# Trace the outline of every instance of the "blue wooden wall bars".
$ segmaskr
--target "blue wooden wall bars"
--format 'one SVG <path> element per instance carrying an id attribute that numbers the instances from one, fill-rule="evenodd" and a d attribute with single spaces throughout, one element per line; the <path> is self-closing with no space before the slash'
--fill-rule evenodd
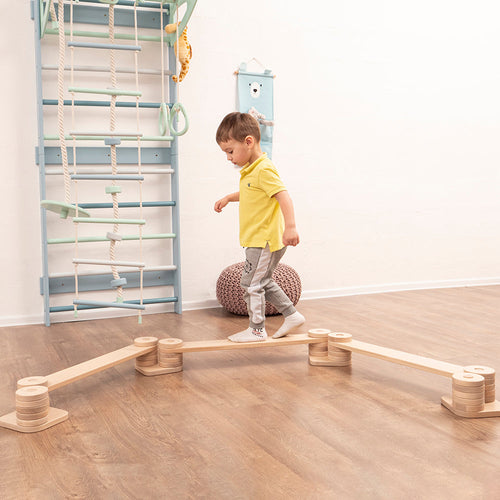
<path id="1" fill-rule="evenodd" d="M 176 200 L 176 205 L 172 209 L 172 233 L 179 235 L 180 229 L 179 185 L 177 176 L 173 173 L 171 185 L 171 195 L 173 200 Z M 174 274 L 174 290 L 176 291 L 178 299 L 175 303 L 175 311 L 179 313 L 182 311 L 181 292 L 181 276 L 180 271 Z M 172 242 L 173 260 L 179 271 L 181 266 L 180 241 L 178 236 Z M 171 144 L 171 165 L 175 167 L 177 172 L 178 160 L 178 139 L 176 136 L 175 139 Z M 172 47 L 168 52 L 168 64 L 170 68 L 175 68 L 176 64 L 176 57 L 175 52 Z M 169 97 L 171 102 L 175 102 L 176 98 L 176 85 L 170 85 L 169 90 Z M 173 123 L 174 130 L 179 125 L 175 116 Z M 181 30 L 182 24 L 179 27 Z"/>
<path id="2" fill-rule="evenodd" d="M 88 307 L 99 308 L 103 307 L 110 308 L 115 307 L 113 308 L 132 309 L 137 309 L 144 310 L 145 306 L 142 304 L 137 304 L 130 302 L 113 302 L 90 300 L 85 300 L 77 299 L 73 301 L 73 304 L 86 306 Z"/>
<path id="3" fill-rule="evenodd" d="M 155 202 L 147 201 L 142 203 L 142 208 L 163 207 L 174 207 L 177 203 L 174 201 L 157 201 Z M 79 207 L 83 209 L 113 208 L 112 203 L 79 203 Z M 119 208 L 140 208 L 140 202 L 119 202 L 118 205 Z"/>
<path id="4" fill-rule="evenodd" d="M 43 95 L 41 41 L 41 7 L 39 1 L 31 0 L 31 12 L 34 23 L 35 63 L 36 85 L 37 109 L 37 138 L 38 146 L 35 152 L 36 158 L 36 162 L 39 166 L 39 184 L 40 200 L 46 199 L 45 163 L 44 138 L 44 126 Z M 42 262 L 41 293 L 43 297 L 44 313 L 44 324 L 50 326 L 50 306 L 49 283 L 48 249 L 47 238 L 47 220 L 45 211 L 42 208 L 41 213 Z"/>
<path id="5" fill-rule="evenodd" d="M 76 155 L 80 164 L 91 165 L 111 165 L 111 155 L 109 147 L 82 147 L 78 146 L 76 149 Z M 171 150 L 167 147 L 149 147 L 141 146 L 141 163 L 144 165 L 152 165 L 171 164 Z M 121 147 L 117 149 L 117 162 L 121 165 L 125 165 L 130 164 L 135 166 L 138 162 L 138 150 L 134 147 Z M 62 165 L 61 151 L 59 146 L 44 146 L 44 165 Z M 68 148 L 68 163 L 73 164 L 73 148 Z M 40 164 L 40 147 L 37 150 L 37 164 Z"/>
<path id="6" fill-rule="evenodd" d="M 178 297 L 161 297 L 159 298 L 147 299 L 143 299 L 142 303 L 145 305 L 171 303 L 178 304 Z M 50 313 L 62 312 L 66 312 L 73 311 L 74 307 L 73 305 L 69 306 L 55 306 L 50 308 Z M 77 308 L 78 311 L 82 310 L 95 309 L 106 307 L 107 306 L 98 306 L 78 305 Z M 141 302 L 138 300 L 127 300 L 123 303 L 138 304 Z"/>
<path id="7" fill-rule="evenodd" d="M 71 179 L 76 180 L 111 180 L 134 181 L 144 181 L 144 175 L 124 174 L 119 174 L 115 175 L 111 174 L 71 174 Z M 95 208 L 105 208 L 104 206 Z"/>
<path id="8" fill-rule="evenodd" d="M 152 234 L 145 234 L 141 235 L 142 240 L 147 240 L 172 239 L 177 237 L 174 233 L 160 233 L 158 234 L 154 233 Z M 77 239 L 79 243 L 94 242 L 109 242 L 109 238 L 102 236 L 81 236 Z M 54 238 L 52 239 L 47 239 L 47 243 L 50 245 L 59 244 L 75 244 L 75 238 Z M 122 235 L 122 241 L 137 241 L 140 239 L 139 235 Z"/>
<path id="9" fill-rule="evenodd" d="M 110 101 L 77 100 L 74 101 L 74 103 L 70 100 L 64 100 L 64 106 L 71 106 L 73 103 L 76 106 L 85 106 L 106 107 L 110 107 Z M 138 105 L 139 108 L 160 108 L 161 103 L 157 102 L 139 102 Z M 135 108 L 137 103 L 133 102 L 119 101 L 115 103 L 115 107 L 126 107 Z M 43 105 L 58 105 L 58 101 L 55 99 L 43 99 Z"/>
<path id="10" fill-rule="evenodd" d="M 81 0 L 73 5 L 73 14 L 74 22 L 78 23 L 94 25 L 102 25 L 107 26 L 109 21 L 107 6 L 101 3 L 97 0 Z M 159 30 L 159 16 L 160 4 L 151 2 L 140 3 L 140 7 L 148 7 L 144 10 L 138 10 L 137 15 L 137 24 L 139 29 L 148 29 Z M 132 9 L 120 9 L 119 6 L 129 7 L 133 7 L 134 2 L 119 1 L 114 11 L 114 26 L 130 27 L 134 25 L 134 14 Z M 170 4 L 163 4 L 164 24 L 168 23 L 168 19 L 170 14 Z M 70 19 L 70 6 L 65 4 L 64 15 L 65 19 Z M 56 14 L 58 11 L 58 5 L 56 0 L 55 4 Z"/>
<path id="11" fill-rule="evenodd" d="M 109 49 L 120 50 L 140 51 L 142 50 L 141 46 L 134 45 L 112 44 L 104 43 L 82 42 L 68 42 L 66 46 L 72 47 L 85 48 L 104 49 L 111 50 Z"/>
<path id="12" fill-rule="evenodd" d="M 78 287 L 79 291 L 83 292 L 94 291 L 97 286 L 99 290 L 112 290 L 111 282 L 114 276 L 110 273 L 103 273 L 92 275 L 83 275 L 78 277 Z M 143 287 L 169 286 L 173 286 L 176 269 L 167 270 L 149 271 L 143 271 Z M 60 277 L 51 277 L 49 280 L 49 288 L 51 295 L 55 294 L 74 293 L 76 289 L 75 284 L 74 276 L 64 276 Z M 140 284 L 140 273 L 135 271 L 133 272 L 126 272 L 120 273 L 120 276 L 127 279 L 127 283 L 123 288 L 137 288 Z M 43 283 L 40 283 L 41 288 Z"/>
<path id="13" fill-rule="evenodd" d="M 119 208 L 137 209 L 141 206 L 149 211 L 159 211 L 155 217 L 169 217 L 171 221 L 171 233 L 141 234 L 143 241 L 170 239 L 168 262 L 158 270 L 143 270 L 143 287 L 168 287 L 173 291 L 172 296 L 143 299 L 143 304 L 173 304 L 175 313 L 182 313 L 180 250 L 179 230 L 178 137 L 162 137 L 158 135 L 144 138 L 151 141 L 156 138 L 159 145 L 147 146 L 141 144 L 141 164 L 151 168 L 170 166 L 170 187 L 164 200 L 150 200 L 119 202 Z M 53 55 L 54 38 L 59 32 L 50 20 L 43 34 L 41 28 L 40 0 L 31 0 L 31 16 L 34 22 L 37 115 L 37 143 L 35 157 L 39 170 L 40 200 L 47 199 L 46 169 L 47 165 L 62 166 L 61 146 L 51 144 L 53 130 L 45 130 L 44 115 L 48 108 L 58 105 L 57 95 L 44 95 L 44 72 L 55 67 L 42 68 L 42 62 L 57 63 L 44 57 L 44 38 L 49 35 Z M 75 293 L 75 280 L 72 260 L 73 252 L 68 246 L 68 270 L 61 276 L 51 276 L 49 266 L 49 248 L 55 245 L 75 243 L 74 234 L 61 238 L 49 238 L 46 209 L 41 208 L 42 259 L 42 275 L 40 279 L 40 293 L 43 297 L 44 321 L 47 326 L 51 324 L 51 314 L 74 310 L 73 297 L 68 298 L 67 305 L 51 305 L 51 296 Z M 92 25 L 96 26 L 96 31 L 86 31 L 81 34 L 97 41 L 73 42 L 74 50 L 88 51 L 97 49 L 140 50 L 139 46 L 132 45 L 134 41 L 111 47 L 105 43 L 99 43 L 99 39 L 108 37 L 107 30 L 103 28 L 108 25 L 108 6 L 98 0 L 80 0 L 73 5 L 74 34 L 82 24 L 85 30 L 92 30 Z M 127 175 L 109 176 L 111 164 L 111 148 L 107 146 L 76 146 L 67 145 L 68 163 L 72 167 L 76 151 L 77 165 L 96 166 L 92 175 L 85 175 L 85 169 L 76 177 L 99 179 L 128 179 Z M 137 7 L 138 40 L 160 41 L 160 1 L 141 1 Z M 78 292 L 86 292 L 112 290 L 113 275 L 109 273 L 95 274 L 78 274 Z M 134 27 L 134 0 L 118 0 L 114 10 L 114 27 Z M 181 33 L 192 12 L 197 0 L 174 0 L 163 4 L 163 25 L 174 22 L 175 8 L 187 3 L 187 8 L 179 28 Z M 119 145 L 116 149 L 118 166 L 138 165 L 138 148 Z M 76 306 L 78 310 L 118 307 L 115 303 L 102 302 L 91 294 L 79 297 L 81 303 Z M 92 108 L 110 107 L 110 100 L 77 99 L 73 101 L 66 99 L 63 105 Z M 128 281 L 123 289 L 128 289 L 128 295 L 140 286 L 140 272 L 124 272 L 119 275 Z M 173 49 L 174 35 L 163 34 L 169 68 L 175 67 L 175 55 Z M 81 199 L 77 206 L 88 209 L 109 209 L 113 204 L 106 201 L 90 201 Z M 165 76 L 168 81 L 168 106 L 172 106 L 176 99 L 176 85 L 169 76 L 170 72 L 166 69 Z M 79 236 L 78 242 L 89 244 L 110 241 L 103 236 Z M 160 109 L 161 102 L 138 102 L 138 108 Z M 136 108 L 136 102 L 117 100 L 116 108 Z M 123 300 L 124 308 L 140 308 L 140 300 Z M 127 33 L 116 33 L 115 39 L 135 40 Z M 140 235 L 123 235 L 123 240 L 138 240 Z M 70 18 L 70 6 L 65 4 L 64 10 L 65 20 Z M 89 68 L 82 67 L 82 71 L 95 71 Z M 56 12 L 59 4 L 54 1 Z M 69 24 L 65 29 L 69 34 Z"/>

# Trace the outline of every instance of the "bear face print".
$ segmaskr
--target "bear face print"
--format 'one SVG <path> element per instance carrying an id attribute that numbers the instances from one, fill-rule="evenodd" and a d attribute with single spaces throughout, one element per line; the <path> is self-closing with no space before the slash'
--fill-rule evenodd
<path id="1" fill-rule="evenodd" d="M 250 94 L 252 98 L 257 99 L 259 96 L 260 98 L 262 84 L 258 84 L 260 83 L 253 81 L 255 82 L 249 83 Z"/>

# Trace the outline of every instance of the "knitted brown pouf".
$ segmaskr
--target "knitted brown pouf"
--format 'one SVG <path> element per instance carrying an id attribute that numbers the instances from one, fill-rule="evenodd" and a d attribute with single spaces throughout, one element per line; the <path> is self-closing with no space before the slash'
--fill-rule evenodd
<path id="1" fill-rule="evenodd" d="M 246 304 L 244 300 L 244 291 L 240 284 L 242 274 L 245 263 L 241 262 L 227 267 L 221 273 L 217 281 L 216 288 L 216 296 L 222 307 L 233 314 L 242 315 L 248 315 Z M 285 264 L 279 263 L 272 275 L 272 279 L 279 285 L 295 306 L 298 302 L 301 294 L 301 283 L 299 275 L 293 268 Z M 279 314 L 275 307 L 267 301 L 266 303 L 265 315 L 268 316 Z"/>

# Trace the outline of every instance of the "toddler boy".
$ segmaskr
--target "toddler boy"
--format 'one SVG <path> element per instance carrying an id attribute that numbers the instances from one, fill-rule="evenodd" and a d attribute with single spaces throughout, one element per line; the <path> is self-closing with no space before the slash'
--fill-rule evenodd
<path id="1" fill-rule="evenodd" d="M 267 339 L 267 333 L 265 329 L 265 301 L 269 301 L 285 318 L 282 325 L 272 337 L 277 338 L 285 336 L 289 331 L 305 322 L 304 316 L 297 311 L 288 297 L 272 279 L 272 274 L 286 250 L 286 246 L 296 246 L 299 242 L 299 236 L 296 228 L 293 203 L 272 162 L 261 149 L 259 124 L 249 113 L 232 112 L 224 118 L 218 128 L 215 139 L 229 161 L 241 168 L 239 191 L 225 196 L 216 202 L 214 208 L 219 214 L 229 202 L 239 202 L 240 244 L 245 247 L 246 259 L 241 281 L 249 315 L 249 328 L 228 337 L 232 342 L 246 342 L 263 341 Z"/>

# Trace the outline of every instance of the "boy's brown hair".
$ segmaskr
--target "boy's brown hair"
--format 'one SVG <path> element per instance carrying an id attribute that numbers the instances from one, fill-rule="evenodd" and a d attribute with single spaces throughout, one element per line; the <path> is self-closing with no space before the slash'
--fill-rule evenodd
<path id="1" fill-rule="evenodd" d="M 258 142 L 260 142 L 261 137 L 259 124 L 255 118 L 249 114 L 238 112 L 232 112 L 225 116 L 218 128 L 216 134 L 216 142 L 219 144 L 233 139 L 239 142 L 243 142 L 247 136 L 252 136 Z"/>

